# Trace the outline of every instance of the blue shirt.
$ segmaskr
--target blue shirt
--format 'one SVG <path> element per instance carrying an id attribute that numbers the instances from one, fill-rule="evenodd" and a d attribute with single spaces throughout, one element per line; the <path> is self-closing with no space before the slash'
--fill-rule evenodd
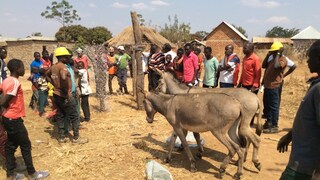
<path id="1" fill-rule="evenodd" d="M 41 70 L 39 69 L 43 67 L 43 64 L 41 60 L 40 59 L 38 60 L 33 60 L 31 64 L 30 65 L 30 72 L 34 66 L 35 67 L 39 70 Z M 33 74 L 36 76 L 33 78 L 38 79 L 40 76 L 40 74 L 38 70 L 38 73 Z"/>
<path id="2" fill-rule="evenodd" d="M 75 93 L 76 89 L 75 85 L 75 81 L 74 72 L 72 68 L 69 64 L 66 64 L 67 69 L 69 72 L 71 76 L 72 87 L 71 90 L 72 93 Z"/>

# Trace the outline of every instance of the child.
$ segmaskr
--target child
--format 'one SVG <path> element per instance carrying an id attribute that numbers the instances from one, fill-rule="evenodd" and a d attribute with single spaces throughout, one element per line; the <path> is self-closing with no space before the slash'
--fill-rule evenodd
<path id="1" fill-rule="evenodd" d="M 32 87 L 31 87 L 33 92 L 29 105 L 30 108 L 34 110 L 35 109 L 36 109 L 35 105 L 36 106 L 38 102 L 38 91 L 37 86 L 38 88 L 37 81 L 37 75 L 39 71 L 40 70 L 36 67 L 32 67 L 31 70 L 31 74 L 29 78 L 27 79 L 32 82 Z"/>
<path id="2" fill-rule="evenodd" d="M 11 76 L 5 79 L 1 85 L 0 89 L 2 93 L 0 97 L 0 105 L 5 109 L 2 115 L 3 123 L 4 127 L 7 132 L 8 140 L 6 144 L 5 150 L 7 174 L 7 179 L 14 179 L 15 158 L 14 154 L 18 146 L 20 146 L 21 152 L 26 165 L 29 176 L 29 179 L 35 180 L 36 179 L 45 178 L 50 174 L 47 172 L 36 171 L 33 165 L 32 157 L 31 152 L 31 144 L 26 127 L 24 125 L 22 117 L 26 115 L 24 105 L 23 91 L 20 83 L 18 80 L 18 76 L 23 76 L 25 72 L 24 65 L 22 61 L 17 59 L 13 59 L 8 62 L 8 68 L 11 74 Z"/>
<path id="3" fill-rule="evenodd" d="M 79 80 L 80 93 L 81 99 L 81 107 L 84 114 L 84 121 L 90 121 L 90 113 L 89 98 L 89 94 L 93 93 L 92 92 L 88 79 L 88 73 L 86 69 L 84 68 L 84 64 L 81 60 L 77 63 L 78 73 L 80 77 Z"/>
<path id="4" fill-rule="evenodd" d="M 39 100 L 38 98 L 39 104 L 39 116 L 41 117 L 45 112 L 45 110 L 44 109 L 47 103 L 48 95 L 48 85 L 46 77 L 45 69 L 43 68 L 42 68 L 39 70 L 40 76 L 37 81 L 38 85 L 38 90 Z"/>

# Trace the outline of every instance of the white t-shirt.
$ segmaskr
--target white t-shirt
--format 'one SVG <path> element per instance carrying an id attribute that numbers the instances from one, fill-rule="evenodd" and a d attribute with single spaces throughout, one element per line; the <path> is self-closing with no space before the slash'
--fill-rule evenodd
<path id="1" fill-rule="evenodd" d="M 173 61 L 173 59 L 178 55 L 176 53 L 171 50 L 164 54 L 165 56 L 169 54 L 170 54 L 172 58 L 171 61 L 172 63 Z"/>
<path id="2" fill-rule="evenodd" d="M 229 71 L 226 70 L 220 71 L 220 76 L 219 81 L 223 83 L 233 84 L 234 71 L 237 63 L 238 63 L 239 59 L 238 58 L 234 58 L 230 60 L 227 64 L 231 66 L 232 69 L 233 67 L 233 70 L 229 72 Z M 224 66 L 224 59 L 222 59 L 220 64 L 223 68 Z"/>
<path id="3" fill-rule="evenodd" d="M 80 84 L 81 95 L 88 95 L 92 93 L 92 92 L 88 79 L 88 73 L 86 69 L 80 69 L 78 70 L 79 72 L 80 77 L 81 75 Z"/>
<path id="4" fill-rule="evenodd" d="M 287 67 L 290 68 L 296 64 L 286 56 L 283 56 L 286 58 L 287 62 Z M 268 63 L 275 58 L 271 55 L 271 57 L 270 55 L 267 61 Z"/>

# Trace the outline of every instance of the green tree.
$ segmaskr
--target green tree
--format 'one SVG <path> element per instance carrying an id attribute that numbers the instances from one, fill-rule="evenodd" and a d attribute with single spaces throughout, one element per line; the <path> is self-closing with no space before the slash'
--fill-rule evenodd
<path id="1" fill-rule="evenodd" d="M 55 35 L 56 39 L 59 40 L 63 40 L 71 42 L 75 42 L 82 41 L 85 43 L 85 37 L 87 34 L 88 29 L 86 27 L 79 25 L 70 25 L 72 26 L 61 27 Z"/>
<path id="2" fill-rule="evenodd" d="M 139 22 L 140 22 L 140 26 L 144 26 L 145 24 L 145 20 L 141 14 L 137 14 Z"/>
<path id="3" fill-rule="evenodd" d="M 193 34 L 191 34 L 193 40 L 194 39 L 201 40 L 209 34 L 208 32 L 204 31 L 198 31 Z"/>
<path id="4" fill-rule="evenodd" d="M 81 19 L 76 10 L 74 10 L 72 4 L 71 6 L 67 0 L 62 0 L 62 1 L 58 3 L 59 2 L 53 1 L 51 4 L 51 6 L 47 6 L 45 11 L 41 13 L 41 17 L 42 16 L 48 19 L 54 19 L 61 23 L 63 27 L 72 23 L 75 21 L 77 21 L 81 20 Z"/>
<path id="5" fill-rule="evenodd" d="M 97 45 L 102 44 L 111 38 L 112 38 L 112 33 L 105 27 L 100 27 L 102 26 L 98 27 L 90 28 L 87 32 L 85 38 L 87 43 L 92 44 L 92 45 L 95 44 Z"/>
<path id="6" fill-rule="evenodd" d="M 191 27 L 189 23 L 179 23 L 179 21 L 177 15 L 175 15 L 173 21 L 172 21 L 170 16 L 168 17 L 169 23 L 167 23 L 163 26 L 165 27 L 160 27 L 160 34 L 169 40 L 174 43 L 178 43 L 180 45 L 187 42 L 191 40 L 191 38 L 192 38 L 190 33 Z"/>
<path id="7" fill-rule="evenodd" d="M 244 28 L 240 26 L 237 26 L 234 24 L 231 25 L 235 28 L 246 37 L 248 37 L 248 36 L 245 29 Z"/>
<path id="8" fill-rule="evenodd" d="M 299 33 L 300 31 L 300 29 L 293 28 L 291 29 L 285 28 L 278 26 L 276 26 L 266 32 L 266 37 L 275 37 L 286 38 L 290 38 Z"/>

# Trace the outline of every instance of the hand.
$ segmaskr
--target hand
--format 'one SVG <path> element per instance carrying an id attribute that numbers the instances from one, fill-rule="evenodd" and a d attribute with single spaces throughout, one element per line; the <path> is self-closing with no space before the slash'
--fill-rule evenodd
<path id="1" fill-rule="evenodd" d="M 249 90 L 252 92 L 256 92 L 259 88 L 252 86 L 253 87 Z"/>
<path id="2" fill-rule="evenodd" d="M 231 67 L 226 70 L 229 72 L 230 72 L 234 70 L 235 69 Z"/>
<path id="3" fill-rule="evenodd" d="M 282 137 L 279 141 L 277 146 L 277 150 L 281 153 L 287 152 L 288 150 L 288 146 L 292 140 L 292 136 L 291 131 L 290 132 Z"/>

